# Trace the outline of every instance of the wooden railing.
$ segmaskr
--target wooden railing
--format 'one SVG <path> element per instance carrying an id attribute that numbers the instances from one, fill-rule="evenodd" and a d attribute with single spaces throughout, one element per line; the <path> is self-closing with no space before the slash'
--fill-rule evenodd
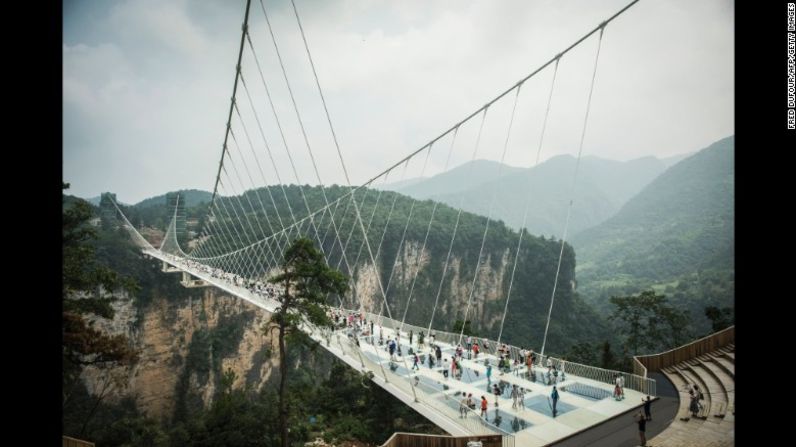
<path id="1" fill-rule="evenodd" d="M 62 447 L 95 447 L 95 443 L 81 440 L 73 438 L 66 436 L 62 436 Z"/>
<path id="2" fill-rule="evenodd" d="M 468 442 L 480 442 L 483 447 L 505 447 L 503 444 L 503 436 L 499 435 L 485 435 L 462 437 L 456 437 L 437 435 L 433 435 L 409 433 L 402 433 L 396 432 L 380 447 L 467 447 Z"/>
<path id="3" fill-rule="evenodd" d="M 663 368 L 674 365 L 681 362 L 692 359 L 716 350 L 734 342 L 735 330 L 735 325 L 690 343 L 659 354 L 643 356 L 634 356 L 633 361 L 634 374 L 641 375 L 646 377 L 648 371 L 655 372 L 659 371 Z"/>

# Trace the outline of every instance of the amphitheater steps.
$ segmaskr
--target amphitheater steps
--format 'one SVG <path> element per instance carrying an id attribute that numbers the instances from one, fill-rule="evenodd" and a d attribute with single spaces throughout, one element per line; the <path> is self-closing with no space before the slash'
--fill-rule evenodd
<path id="1" fill-rule="evenodd" d="M 734 379 L 734 360 L 735 359 L 731 360 L 726 357 L 722 356 L 718 356 L 712 355 L 711 357 L 711 361 L 716 364 L 720 367 L 728 374 Z"/>
<path id="2" fill-rule="evenodd" d="M 726 447 L 734 445 L 734 345 L 729 345 L 726 347 L 670 367 L 663 368 L 661 372 L 672 382 L 679 393 L 680 403 L 677 416 L 668 428 L 647 442 L 656 447 L 678 446 L 711 447 Z M 704 395 L 704 410 L 699 414 L 707 418 L 692 418 L 689 410 L 690 398 L 688 391 L 693 388 L 693 384 L 697 384 Z M 724 414 L 724 417 L 716 417 L 717 414 Z M 687 421 L 681 420 L 688 417 Z"/>

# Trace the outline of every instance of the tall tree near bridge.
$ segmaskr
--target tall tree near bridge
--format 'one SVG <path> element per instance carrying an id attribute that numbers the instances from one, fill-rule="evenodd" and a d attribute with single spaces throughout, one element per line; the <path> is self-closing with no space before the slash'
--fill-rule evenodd
<path id="1" fill-rule="evenodd" d="M 279 304 L 267 325 L 267 331 L 271 332 L 276 330 L 278 334 L 280 365 L 279 412 L 281 432 L 281 447 L 288 447 L 288 433 L 287 380 L 288 370 L 286 343 L 286 337 L 299 333 L 303 324 L 308 323 L 318 327 L 332 327 L 332 322 L 326 314 L 326 297 L 330 294 L 341 295 L 347 291 L 347 280 L 343 274 L 327 265 L 322 255 L 314 246 L 312 241 L 306 238 L 295 239 L 285 252 L 282 264 L 282 273 L 270 279 L 271 283 L 281 285 L 283 290 L 278 298 Z"/>

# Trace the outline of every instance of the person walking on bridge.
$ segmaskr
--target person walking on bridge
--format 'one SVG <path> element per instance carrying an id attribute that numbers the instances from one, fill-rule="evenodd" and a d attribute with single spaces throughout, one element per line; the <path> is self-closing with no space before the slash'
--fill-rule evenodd
<path id="1" fill-rule="evenodd" d="M 559 399 L 559 394 L 556 388 L 556 386 L 553 386 L 551 395 L 552 403 L 552 413 L 554 418 L 556 417 L 557 413 L 557 403 Z"/>
<path id="2" fill-rule="evenodd" d="M 466 417 L 468 400 L 465 393 L 463 391 L 462 393 L 462 397 L 459 410 L 460 410 L 460 417 L 462 418 Z"/>
<path id="3" fill-rule="evenodd" d="M 512 408 L 517 410 L 518 406 L 518 401 L 519 393 L 518 388 L 516 384 L 513 384 L 512 387 L 511 393 L 512 403 Z"/>
<path id="4" fill-rule="evenodd" d="M 493 387 L 493 393 L 495 396 L 495 407 L 497 408 L 499 405 L 499 398 L 502 393 L 502 391 L 498 386 L 498 384 L 494 384 Z"/>

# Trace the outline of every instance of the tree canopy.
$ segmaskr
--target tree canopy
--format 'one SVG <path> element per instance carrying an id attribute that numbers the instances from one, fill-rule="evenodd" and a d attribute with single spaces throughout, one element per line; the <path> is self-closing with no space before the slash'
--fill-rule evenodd
<path id="1" fill-rule="evenodd" d="M 622 297 L 611 297 L 610 302 L 616 307 L 613 314 L 609 318 L 615 322 L 620 333 L 624 339 L 626 349 L 632 355 L 637 355 L 642 350 L 648 352 L 670 348 L 682 344 L 691 337 L 686 330 L 688 319 L 687 313 L 671 306 L 664 295 L 659 295 L 651 290 L 639 294 Z"/>
<path id="2" fill-rule="evenodd" d="M 267 331 L 278 331 L 280 366 L 279 410 L 281 433 L 281 446 L 288 447 L 288 422 L 289 414 L 287 390 L 287 378 L 288 372 L 286 336 L 298 332 L 305 322 L 317 327 L 331 327 L 333 323 L 327 315 L 325 304 L 327 297 L 331 294 L 341 295 L 347 291 L 347 281 L 343 274 L 327 265 L 322 253 L 314 247 L 313 242 L 306 238 L 295 239 L 285 252 L 281 273 L 268 280 L 274 284 L 280 285 L 282 289 L 278 297 L 280 305 L 276 308 L 269 321 Z"/>

